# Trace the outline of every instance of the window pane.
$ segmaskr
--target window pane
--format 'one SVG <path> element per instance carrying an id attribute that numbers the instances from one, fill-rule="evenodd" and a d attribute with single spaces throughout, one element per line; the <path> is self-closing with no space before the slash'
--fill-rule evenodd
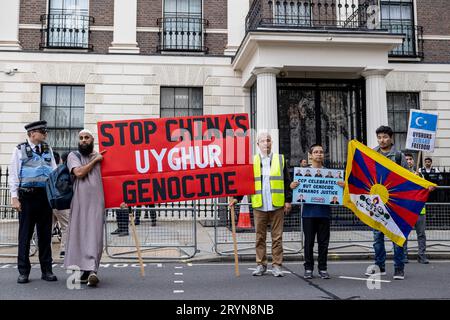
<path id="1" fill-rule="evenodd" d="M 176 11 L 176 0 L 166 0 L 164 1 L 165 5 L 165 10 L 164 8 L 165 13 L 175 13 Z"/>
<path id="2" fill-rule="evenodd" d="M 185 108 L 187 109 L 182 108 L 184 109 L 175 109 L 175 116 L 178 117 L 189 116 L 189 109 Z"/>
<path id="3" fill-rule="evenodd" d="M 43 120 L 47 121 L 47 125 L 50 129 L 51 128 L 56 126 L 55 117 L 56 108 L 54 107 L 43 107 L 42 109 L 41 120 Z"/>
<path id="4" fill-rule="evenodd" d="M 53 130 L 49 130 L 48 133 L 46 140 L 46 141 L 50 147 L 51 146 L 54 151 L 57 151 L 55 147 L 56 145 L 55 140 L 56 132 Z"/>
<path id="5" fill-rule="evenodd" d="M 70 106 L 71 96 L 71 88 L 68 86 L 61 86 L 57 88 L 57 105 L 60 106 Z"/>
<path id="6" fill-rule="evenodd" d="M 189 106 L 190 104 L 190 108 L 195 109 L 202 109 L 203 105 L 202 104 L 202 89 L 200 88 L 192 88 L 191 90 L 190 101 Z"/>
<path id="7" fill-rule="evenodd" d="M 161 88 L 161 106 L 160 117 L 186 116 L 195 116 L 203 114 L 203 88 Z"/>
<path id="8" fill-rule="evenodd" d="M 181 108 L 188 108 L 189 106 L 189 89 L 185 88 L 176 88 L 175 91 L 175 107 L 176 109 Z"/>
<path id="9" fill-rule="evenodd" d="M 189 1 L 187 0 L 182 1 L 178 0 L 177 3 L 177 13 L 180 13 L 185 14 L 189 13 Z"/>
<path id="10" fill-rule="evenodd" d="M 70 108 L 57 108 L 56 113 L 56 126 L 61 128 L 62 127 L 69 127 L 70 125 Z"/>
<path id="11" fill-rule="evenodd" d="M 419 97 L 418 93 L 409 93 L 387 92 L 388 112 L 388 125 L 391 126 L 394 132 L 394 141 L 397 147 L 401 149 L 405 148 L 409 117 L 409 113 L 410 109 L 415 108 L 419 108 Z"/>
<path id="12" fill-rule="evenodd" d="M 42 86 L 42 96 L 41 119 L 46 120 L 50 129 L 47 141 L 54 150 L 60 152 L 64 152 L 77 149 L 78 143 L 78 133 L 84 126 L 84 92 L 85 90 L 83 86 L 50 86 Z M 51 103 L 53 106 L 46 106 Z"/>
<path id="13" fill-rule="evenodd" d="M 51 12 L 53 10 L 62 10 L 63 8 L 63 0 L 51 0 L 50 3 L 50 8 Z"/>
<path id="14" fill-rule="evenodd" d="M 56 130 L 55 133 L 55 147 L 60 148 L 69 148 L 70 136 L 70 130 L 66 129 L 62 130 Z"/>
<path id="15" fill-rule="evenodd" d="M 84 109 L 80 108 L 72 108 L 71 111 L 71 127 L 78 127 L 82 128 L 84 125 Z"/>
<path id="16" fill-rule="evenodd" d="M 84 97 L 84 91 L 85 93 L 84 87 L 72 87 L 72 106 L 76 106 L 83 107 L 85 102 Z"/>
<path id="17" fill-rule="evenodd" d="M 161 99 L 161 108 L 174 108 L 174 89 L 172 88 L 162 88 L 160 89 Z"/>
<path id="18" fill-rule="evenodd" d="M 56 104 L 56 87 L 54 86 L 43 86 L 42 89 L 42 106 L 55 106 Z"/>
<path id="19" fill-rule="evenodd" d="M 201 109 L 190 109 L 189 114 L 191 116 L 199 116 L 203 115 L 203 110 Z"/>
<path id="20" fill-rule="evenodd" d="M 161 118 L 168 117 L 173 117 L 174 115 L 174 109 L 172 108 L 170 109 L 161 109 L 160 116 Z"/>
<path id="21" fill-rule="evenodd" d="M 78 148 L 79 136 L 79 131 L 81 130 L 75 129 L 70 131 L 70 141 L 69 145 L 72 150 Z"/>
<path id="22" fill-rule="evenodd" d="M 201 14 L 201 0 L 190 0 L 190 12 L 193 13 L 202 15 Z"/>

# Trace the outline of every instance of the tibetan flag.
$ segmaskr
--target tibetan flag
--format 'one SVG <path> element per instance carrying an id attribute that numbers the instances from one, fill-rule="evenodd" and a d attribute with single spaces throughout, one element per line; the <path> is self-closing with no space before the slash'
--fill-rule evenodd
<path id="1" fill-rule="evenodd" d="M 356 140 L 349 141 L 344 194 L 344 205 L 350 209 L 367 225 L 382 232 L 396 244 L 402 246 L 416 222 L 428 198 L 429 192 L 428 188 L 436 185 L 416 175 Z"/>

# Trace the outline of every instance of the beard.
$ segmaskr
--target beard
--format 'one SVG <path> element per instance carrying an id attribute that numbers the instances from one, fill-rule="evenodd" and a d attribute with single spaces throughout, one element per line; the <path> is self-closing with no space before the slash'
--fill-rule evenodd
<path id="1" fill-rule="evenodd" d="M 94 143 L 93 142 L 90 144 L 79 144 L 78 147 L 78 151 L 84 156 L 88 157 L 93 151 L 94 147 Z"/>

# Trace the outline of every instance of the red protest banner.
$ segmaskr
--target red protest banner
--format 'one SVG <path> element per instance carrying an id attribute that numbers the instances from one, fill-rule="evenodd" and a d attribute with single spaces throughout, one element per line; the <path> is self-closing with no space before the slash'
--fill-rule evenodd
<path id="1" fill-rule="evenodd" d="M 248 117 L 247 113 L 220 115 L 154 119 L 144 119 L 98 122 L 98 131 L 100 151 L 106 150 L 101 168 L 106 208 L 117 207 L 123 202 L 133 205 L 160 203 L 250 194 L 254 194 L 254 183 Z"/>

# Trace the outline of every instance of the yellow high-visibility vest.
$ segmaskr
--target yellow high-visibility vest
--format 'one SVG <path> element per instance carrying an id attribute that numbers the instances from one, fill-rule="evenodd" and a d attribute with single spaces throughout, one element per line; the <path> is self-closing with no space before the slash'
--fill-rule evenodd
<path id="1" fill-rule="evenodd" d="M 272 200 L 273 207 L 280 207 L 284 206 L 285 202 L 284 189 L 284 173 L 283 171 L 285 163 L 284 162 L 284 156 L 279 154 L 273 154 L 271 159 L 270 178 L 270 184 Z M 255 194 L 251 198 L 253 208 L 259 208 L 263 206 L 262 191 L 261 159 L 261 156 L 258 154 L 254 156 L 254 162 L 253 167 L 255 182 Z"/>

